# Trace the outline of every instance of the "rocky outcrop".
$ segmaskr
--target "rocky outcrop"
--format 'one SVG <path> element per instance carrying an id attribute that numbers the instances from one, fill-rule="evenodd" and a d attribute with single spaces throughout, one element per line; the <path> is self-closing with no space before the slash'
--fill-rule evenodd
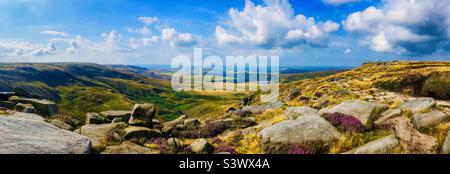
<path id="1" fill-rule="evenodd" d="M 317 111 L 319 110 L 304 106 L 300 106 L 302 107 L 288 107 L 285 111 L 285 116 L 286 116 L 290 119 L 294 120 L 298 117 L 308 115 L 315 115 L 319 112 Z"/>
<path id="2" fill-rule="evenodd" d="M 61 129 L 68 130 L 68 131 L 72 131 L 75 129 L 72 126 L 62 121 L 57 119 L 54 119 L 49 123 Z"/>
<path id="3" fill-rule="evenodd" d="M 94 113 L 90 112 L 86 114 L 86 124 L 101 124 L 111 122 L 110 120 L 104 117 L 100 116 L 100 114 L 96 113 Z M 114 118 L 117 119 L 121 119 L 119 118 Z"/>
<path id="4" fill-rule="evenodd" d="M 130 121 L 129 119 L 129 124 L 132 125 L 141 126 L 152 127 L 152 121 L 156 114 L 156 112 L 155 107 L 151 104 L 146 103 L 144 104 L 138 104 L 134 105 L 133 112 L 132 110 Z"/>
<path id="5" fill-rule="evenodd" d="M 37 115 L 24 113 L 15 112 L 5 116 L 0 116 L 0 154 L 83 154 L 91 152 L 91 142 L 88 137 L 84 136 L 58 128 L 50 124 L 45 122 L 43 118 Z"/>
<path id="6" fill-rule="evenodd" d="M 280 143 L 283 144 L 301 144 L 311 142 L 319 142 L 330 143 L 340 137 L 340 134 L 337 129 L 324 119 L 319 116 L 303 116 L 295 120 L 287 120 L 266 128 L 260 132 L 260 136 L 264 147 L 267 147 L 271 145 Z"/>
<path id="7" fill-rule="evenodd" d="M 91 140 L 93 149 L 98 150 L 96 151 L 101 151 L 105 148 L 107 144 L 106 144 L 109 138 L 114 135 L 114 133 L 127 127 L 127 125 L 122 123 L 116 123 L 112 124 L 91 124 L 82 126 L 79 131 L 80 134 L 89 137 Z"/>
<path id="8" fill-rule="evenodd" d="M 57 104 L 53 102 L 48 100 L 43 100 L 31 98 L 23 98 L 15 96 L 9 98 L 10 101 L 17 103 L 31 104 L 36 109 L 37 113 L 38 114 L 44 116 L 52 116 L 58 113 L 56 105 Z"/>
<path id="9" fill-rule="evenodd" d="M 201 139 L 196 139 L 196 140 L 192 142 L 190 146 L 192 151 L 195 153 L 200 154 L 209 154 L 213 152 L 214 151 L 214 147 L 205 139 L 203 138 L 199 138 Z"/>
<path id="10" fill-rule="evenodd" d="M 449 120 L 449 116 L 443 112 L 438 110 L 433 110 L 433 111 L 426 113 L 420 114 L 422 113 L 418 113 L 413 116 L 412 120 L 415 127 L 415 128 L 419 129 L 428 127 L 435 126 L 445 121 Z"/>
<path id="11" fill-rule="evenodd" d="M 375 125 L 380 126 L 388 120 L 396 117 L 401 116 L 402 112 L 400 109 L 389 109 L 385 111 L 381 114 L 379 119 L 375 121 Z"/>
<path id="12" fill-rule="evenodd" d="M 143 138 L 146 139 L 161 137 L 162 133 L 158 130 L 152 129 L 146 127 L 130 126 L 126 128 L 125 127 L 125 132 L 124 139 L 127 140 L 139 140 Z"/>
<path id="13" fill-rule="evenodd" d="M 395 135 L 389 135 L 391 136 L 386 136 L 386 137 L 375 140 L 357 148 L 345 153 L 346 154 L 387 154 L 392 153 L 393 150 L 399 145 L 399 141 L 396 139 Z"/>
<path id="14" fill-rule="evenodd" d="M 399 106 L 400 109 L 405 110 L 405 109 L 410 110 L 414 113 L 419 113 L 425 110 L 429 110 L 430 109 L 436 105 L 436 101 L 432 98 L 422 97 L 424 98 L 411 99 L 406 102 L 401 103 Z"/>
<path id="15" fill-rule="evenodd" d="M 167 144 L 169 151 L 173 152 L 177 152 L 179 150 L 183 147 L 183 143 L 180 139 L 176 138 L 170 138 L 167 140 Z"/>
<path id="16" fill-rule="evenodd" d="M 109 146 L 100 154 L 159 154 L 162 153 L 158 150 L 148 148 L 140 146 L 134 143 L 129 141 L 126 141 L 118 145 Z"/>
<path id="17" fill-rule="evenodd" d="M 364 125 L 368 128 L 371 128 L 376 119 L 381 115 L 381 113 L 388 109 L 388 106 L 372 102 L 362 101 L 364 100 L 349 100 L 337 105 L 330 109 L 323 109 L 319 111 L 319 114 L 323 115 L 325 113 L 341 113 L 355 117 L 357 119 Z"/>
<path id="18" fill-rule="evenodd" d="M 438 146 L 437 139 L 431 136 L 426 135 L 421 133 L 415 129 L 414 130 L 413 126 L 407 118 L 403 117 L 399 117 L 391 120 L 389 120 L 395 124 L 395 134 L 398 139 L 399 139 L 403 149 L 410 153 L 421 154 L 428 154 L 435 153 L 436 147 Z"/>
<path id="19" fill-rule="evenodd" d="M 450 129 L 447 134 L 441 150 L 441 153 L 444 154 L 450 154 Z"/>
<path id="20" fill-rule="evenodd" d="M 106 111 L 100 112 L 100 114 L 101 116 L 107 119 L 112 120 L 116 118 L 120 118 L 124 120 L 129 120 L 131 115 L 131 111 L 117 110 L 108 110 L 110 111 Z"/>

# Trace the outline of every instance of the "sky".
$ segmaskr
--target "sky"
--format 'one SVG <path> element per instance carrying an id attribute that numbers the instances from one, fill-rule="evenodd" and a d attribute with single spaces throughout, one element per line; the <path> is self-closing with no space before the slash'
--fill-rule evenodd
<path id="1" fill-rule="evenodd" d="M 410 60 L 450 60 L 450 0 L 208 0 L 180 0 L 174 1 L 156 0 L 3 0 L 0 3 L 0 62 L 91 62 L 105 64 L 170 64 L 173 57 L 181 55 L 192 57 L 195 48 L 202 48 L 204 57 L 211 55 L 222 57 L 231 56 L 280 56 L 280 65 L 307 66 L 357 66 L 363 63 L 373 61 Z"/>

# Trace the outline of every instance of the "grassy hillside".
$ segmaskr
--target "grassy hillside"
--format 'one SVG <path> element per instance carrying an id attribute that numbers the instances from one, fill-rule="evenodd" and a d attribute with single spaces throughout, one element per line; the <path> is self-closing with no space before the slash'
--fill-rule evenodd
<path id="1" fill-rule="evenodd" d="M 324 77 L 301 80 L 285 84 L 281 86 L 281 99 L 288 99 L 287 103 L 291 105 L 306 105 L 317 108 L 321 108 L 333 105 L 349 99 L 363 99 L 369 96 L 375 88 L 383 89 L 387 90 L 415 96 L 428 96 L 440 99 L 450 99 L 450 89 L 446 87 L 450 83 L 447 77 L 450 77 L 450 62 L 417 61 L 405 61 L 403 62 L 379 62 L 367 63 L 358 68 Z M 292 94 L 296 91 L 296 96 Z"/>
<path id="2" fill-rule="evenodd" d="M 0 91 L 15 91 L 21 96 L 46 99 L 56 101 L 58 106 L 59 111 L 72 117 L 83 121 L 85 117 L 85 112 L 98 112 L 108 110 L 130 110 L 134 103 L 142 103 L 147 102 L 155 104 L 158 110 L 158 118 L 162 120 L 171 120 L 178 117 L 183 114 L 187 114 L 192 117 L 209 117 L 214 116 L 232 106 L 237 106 L 244 94 L 223 92 L 219 93 L 198 93 L 176 92 L 171 89 L 170 84 L 167 78 L 157 79 L 153 78 L 153 74 L 146 76 L 146 71 L 140 68 L 124 66 L 105 66 L 89 63 L 60 63 L 48 64 L 26 63 L 16 63 L 12 64 L 0 64 Z"/>

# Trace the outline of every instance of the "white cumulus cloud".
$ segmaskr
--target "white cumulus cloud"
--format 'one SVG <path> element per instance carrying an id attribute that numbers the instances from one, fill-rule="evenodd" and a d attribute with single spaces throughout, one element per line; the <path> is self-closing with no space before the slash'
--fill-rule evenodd
<path id="1" fill-rule="evenodd" d="M 245 4 L 245 8 L 241 11 L 232 7 L 229 11 L 230 20 L 225 21 L 226 26 L 216 26 L 215 38 L 218 44 L 230 44 L 235 43 L 250 44 L 269 49 L 276 48 L 288 48 L 303 44 L 314 46 L 323 46 L 325 45 L 330 33 L 337 31 L 341 27 L 337 23 L 330 21 L 316 21 L 311 17 L 307 17 L 301 14 L 295 15 L 292 7 L 288 0 L 264 0 L 264 5 L 255 5 L 252 1 L 247 0 Z"/>
<path id="2" fill-rule="evenodd" d="M 375 51 L 380 52 L 394 53 L 414 55 L 427 55 L 443 49 L 449 48 L 450 34 L 450 1 L 434 0 L 385 0 L 379 8 L 375 7 L 369 7 L 363 11 L 359 11 L 351 14 L 342 22 L 346 31 L 357 34 L 364 35 L 370 48 Z"/>

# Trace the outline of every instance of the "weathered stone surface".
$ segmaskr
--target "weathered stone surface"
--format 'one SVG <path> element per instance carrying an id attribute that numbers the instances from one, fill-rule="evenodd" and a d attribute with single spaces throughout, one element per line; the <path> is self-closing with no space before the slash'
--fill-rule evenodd
<path id="1" fill-rule="evenodd" d="M 131 111 L 117 110 L 108 110 L 110 111 L 106 111 L 100 112 L 100 115 L 110 120 L 113 120 L 115 118 L 120 118 L 124 120 L 129 120 L 131 115 Z"/>
<path id="2" fill-rule="evenodd" d="M 27 98 L 13 97 L 15 96 L 9 98 L 9 100 L 13 102 L 18 103 L 31 104 L 36 110 L 39 115 L 48 116 L 52 116 L 58 113 L 57 108 L 55 103 L 51 101 L 47 100 L 43 100 L 31 98 Z"/>
<path id="3" fill-rule="evenodd" d="M 205 139 L 203 138 L 199 138 L 201 139 L 196 139 L 195 141 L 190 144 L 192 145 L 190 145 L 193 152 L 199 154 L 209 154 L 213 152 L 214 151 L 214 147 Z"/>
<path id="4" fill-rule="evenodd" d="M 79 154 L 90 153 L 91 149 L 91 143 L 88 137 L 64 130 L 58 128 L 48 123 L 46 123 L 42 117 L 32 114 L 15 112 L 7 116 L 0 116 L 0 154 Z"/>
<path id="5" fill-rule="evenodd" d="M 279 143 L 289 143 L 300 144 L 308 142 L 313 142 L 320 141 L 328 143 L 339 138 L 340 134 L 335 127 L 334 127 L 328 122 L 320 116 L 303 116 L 295 120 L 287 120 L 266 128 L 261 131 L 260 134 L 264 146 L 267 145 Z"/>
<path id="6" fill-rule="evenodd" d="M 61 129 L 68 130 L 68 131 L 72 131 L 75 129 L 72 126 L 62 121 L 57 119 L 54 119 L 49 123 Z"/>
<path id="7" fill-rule="evenodd" d="M 387 154 L 392 153 L 393 150 L 399 145 L 399 141 L 396 139 L 395 135 L 391 135 L 370 142 L 364 145 L 345 153 L 346 154 Z"/>
<path id="8" fill-rule="evenodd" d="M 138 104 L 134 105 L 134 106 L 129 123 L 131 125 L 141 126 L 152 127 L 152 121 L 156 114 L 156 112 L 155 107 L 151 104 L 146 103 L 144 104 Z"/>
<path id="9" fill-rule="evenodd" d="M 379 126 L 381 125 L 388 120 L 399 116 L 403 113 L 402 112 L 400 109 L 389 109 L 385 111 L 384 111 L 381 115 L 379 119 L 375 121 L 375 125 Z"/>
<path id="10" fill-rule="evenodd" d="M 375 121 L 380 115 L 382 112 L 388 109 L 388 106 L 372 102 L 369 102 L 361 100 L 349 100 L 351 101 L 346 101 L 330 109 L 323 109 L 319 111 L 320 116 L 321 115 L 325 113 L 335 113 L 337 112 L 352 116 L 359 120 L 362 124 L 369 128 L 370 128 Z"/>
<path id="11" fill-rule="evenodd" d="M 86 114 L 86 124 L 101 124 L 110 122 L 110 120 L 104 117 L 100 116 L 100 114 L 91 112 L 90 112 Z"/>
<path id="12" fill-rule="evenodd" d="M 432 98 L 424 97 L 422 98 L 412 99 L 402 103 L 399 106 L 399 108 L 403 110 L 406 109 L 410 110 L 415 113 L 420 113 L 421 111 L 430 109 L 436 105 L 436 101 Z"/>
<path id="13" fill-rule="evenodd" d="M 258 125 L 250 127 L 240 130 L 242 131 L 240 132 L 244 135 L 257 134 L 265 127 L 262 125 Z"/>
<path id="14" fill-rule="evenodd" d="M 304 106 L 300 106 L 302 107 L 290 107 L 285 110 L 285 117 L 286 115 L 289 119 L 294 120 L 298 117 L 308 115 L 315 115 L 319 112 L 317 111 L 319 110 Z"/>
<path id="15" fill-rule="evenodd" d="M 25 108 L 29 107 L 33 107 L 33 105 L 31 104 L 17 103 L 15 106 L 15 110 L 18 110 L 16 111 L 22 112 Z"/>
<path id="16" fill-rule="evenodd" d="M 395 133 L 396 137 L 400 140 L 402 147 L 410 153 L 421 154 L 429 154 L 434 153 L 437 146 L 438 145 L 437 140 L 435 137 L 429 136 L 421 133 L 415 129 L 414 130 L 413 126 L 407 118 L 403 117 L 400 117 L 389 120 L 395 123 Z"/>
<path id="17" fill-rule="evenodd" d="M 109 146 L 100 154 L 160 154 L 160 151 L 158 150 L 148 148 L 140 146 L 134 143 L 129 141 L 126 141 L 118 145 Z"/>
<path id="18" fill-rule="evenodd" d="M 450 154 L 450 129 L 447 134 L 446 138 L 443 144 L 441 151 L 442 154 Z"/>
<path id="19" fill-rule="evenodd" d="M 200 121 L 196 118 L 188 118 L 190 119 L 185 119 L 184 121 L 184 125 L 185 125 L 187 129 L 191 129 L 199 125 L 200 125 Z"/>
<path id="20" fill-rule="evenodd" d="M 124 139 L 127 140 L 131 140 L 133 139 L 138 140 L 142 138 L 146 138 L 147 139 L 152 138 L 161 137 L 162 133 L 158 130 L 152 129 L 146 127 L 130 126 L 126 128 L 125 127 L 125 132 Z"/>
<path id="21" fill-rule="evenodd" d="M 176 138 L 170 138 L 167 140 L 167 144 L 170 151 L 175 152 L 179 151 L 183 146 L 183 142 L 180 139 Z"/>
<path id="22" fill-rule="evenodd" d="M 108 134 L 111 135 L 116 131 L 124 129 L 127 125 L 122 123 L 116 123 L 112 124 L 93 124 L 85 125 L 80 128 L 80 134 L 86 136 L 90 138 L 92 142 L 92 146 L 94 150 L 100 151 L 104 149 L 106 145 L 105 143 L 107 142 L 108 138 Z"/>
<path id="23" fill-rule="evenodd" d="M 23 119 L 29 121 L 34 121 L 43 122 L 46 120 L 43 117 L 35 114 L 19 112 L 8 110 L 7 113 L 7 115 L 3 115 L 3 116 L 8 117 L 13 117 L 15 119 Z"/>
<path id="24" fill-rule="evenodd" d="M 113 123 L 127 123 L 128 125 L 127 121 L 126 121 L 121 118 L 115 118 L 110 122 Z"/>
<path id="25" fill-rule="evenodd" d="M 163 125 L 162 132 L 165 134 L 170 134 L 177 125 L 184 124 L 184 120 L 188 118 L 187 117 L 186 115 L 183 115 L 178 118 L 174 120 L 163 123 L 161 124 Z"/>
<path id="26" fill-rule="evenodd" d="M 418 113 L 414 115 L 412 120 L 415 128 L 419 129 L 422 128 L 428 127 L 435 126 L 443 122 L 448 120 L 450 118 L 443 112 L 438 110 L 434 110 L 432 111 L 427 113 L 423 113 L 423 114 Z"/>

